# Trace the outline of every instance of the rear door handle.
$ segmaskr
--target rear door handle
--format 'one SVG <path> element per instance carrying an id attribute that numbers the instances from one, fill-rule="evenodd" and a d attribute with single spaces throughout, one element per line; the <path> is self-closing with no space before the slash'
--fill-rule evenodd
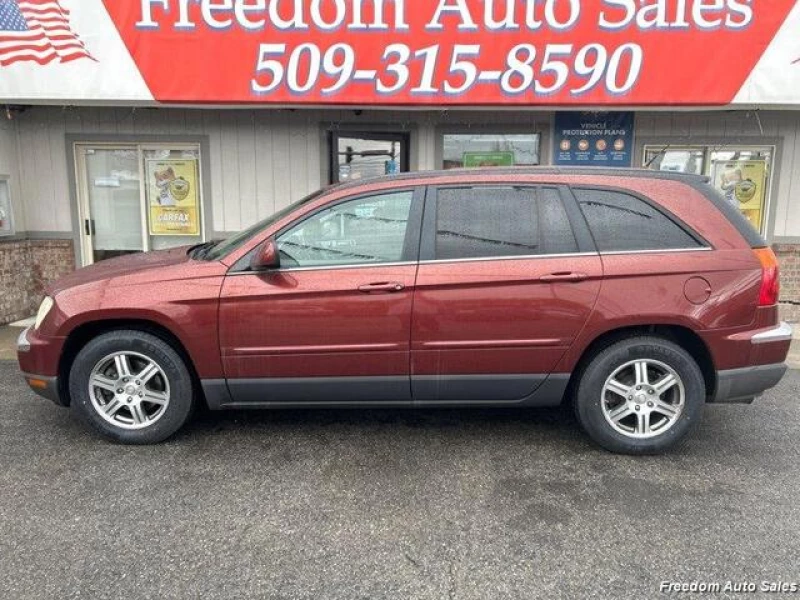
<path id="1" fill-rule="evenodd" d="M 580 282 L 585 280 L 589 277 L 586 273 L 576 272 L 557 272 L 541 276 L 539 281 L 546 282 Z"/>
<path id="2" fill-rule="evenodd" d="M 373 283 L 359 286 L 358 290 L 363 293 L 393 293 L 402 291 L 405 286 L 398 282 L 380 282 L 378 283 Z"/>

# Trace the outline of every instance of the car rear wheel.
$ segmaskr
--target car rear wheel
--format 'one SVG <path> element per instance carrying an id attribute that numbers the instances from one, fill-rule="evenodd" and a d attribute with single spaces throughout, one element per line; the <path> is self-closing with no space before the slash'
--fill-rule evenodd
<path id="1" fill-rule="evenodd" d="M 77 355 L 70 372 L 69 385 L 72 404 L 82 418 L 103 435 L 117 442 L 132 444 L 148 444 L 163 441 L 183 426 L 190 416 L 193 405 L 193 392 L 192 379 L 182 358 L 171 346 L 158 337 L 136 330 L 108 332 L 90 341 Z"/>
<path id="2" fill-rule="evenodd" d="M 706 395 L 705 384 L 701 371 L 692 356 L 681 347 L 667 340 L 655 337 L 636 337 L 620 341 L 600 351 L 583 371 L 578 384 L 575 405 L 578 420 L 593 440 L 610 451 L 629 454 L 655 454 L 663 452 L 678 443 L 700 419 Z"/>

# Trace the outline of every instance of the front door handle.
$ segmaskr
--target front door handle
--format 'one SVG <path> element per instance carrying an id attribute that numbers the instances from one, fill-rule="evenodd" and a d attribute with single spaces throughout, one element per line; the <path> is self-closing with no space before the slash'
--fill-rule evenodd
<path id="1" fill-rule="evenodd" d="M 380 282 L 378 283 L 373 283 L 359 286 L 358 290 L 363 293 L 393 293 L 402 291 L 405 286 L 398 282 Z"/>
<path id="2" fill-rule="evenodd" d="M 539 281 L 546 282 L 580 282 L 585 280 L 589 277 L 586 273 L 576 272 L 557 272 L 541 276 Z"/>

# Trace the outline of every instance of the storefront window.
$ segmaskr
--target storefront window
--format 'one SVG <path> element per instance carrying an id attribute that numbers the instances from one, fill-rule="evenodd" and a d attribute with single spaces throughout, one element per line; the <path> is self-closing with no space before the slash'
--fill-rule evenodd
<path id="1" fill-rule="evenodd" d="M 446 133 L 443 137 L 443 169 L 470 167 L 532 166 L 540 164 L 540 156 L 539 152 L 540 140 L 539 134 L 528 134 Z"/>
<path id="2" fill-rule="evenodd" d="M 8 182 L 6 179 L 0 178 L 0 237 L 5 237 L 13 235 L 15 234 L 12 215 L 12 210 Z"/>
<path id="3" fill-rule="evenodd" d="M 678 147 L 668 146 L 645 146 L 643 166 L 657 170 L 709 175 L 712 185 L 720 191 L 731 204 L 741 211 L 756 228 L 763 233 L 769 199 L 771 163 L 774 153 L 774 148 L 769 146 L 759 147 L 729 146 L 725 145 L 713 146 Z"/>
<path id="4" fill-rule="evenodd" d="M 655 170 L 677 172 L 695 174 L 704 174 L 705 150 L 691 149 L 678 149 L 668 148 L 656 149 L 648 146 L 645 158 L 645 166 Z"/>
<path id="5" fill-rule="evenodd" d="M 768 197 L 769 169 L 773 152 L 769 149 L 754 149 L 715 150 L 710 153 L 709 174 L 715 187 L 722 192 L 726 199 L 740 210 L 759 231 L 763 231 Z"/>
<path id="6" fill-rule="evenodd" d="M 331 137 L 331 183 L 363 179 L 387 175 L 393 175 L 409 170 L 409 134 L 401 132 L 366 132 L 362 133 L 348 132 L 332 132 Z"/>
<path id="7" fill-rule="evenodd" d="M 114 144 L 76 144 L 75 149 L 78 171 L 78 194 L 81 228 L 83 264 L 87 264 L 131 253 L 175 247 L 203 241 L 202 225 L 199 150 L 198 145 Z"/>

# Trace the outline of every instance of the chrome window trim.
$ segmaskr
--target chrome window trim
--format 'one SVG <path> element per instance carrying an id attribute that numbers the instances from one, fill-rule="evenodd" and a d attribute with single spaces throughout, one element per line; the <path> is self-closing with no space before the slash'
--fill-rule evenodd
<path id="1" fill-rule="evenodd" d="M 420 261 L 420 264 L 435 263 L 446 263 L 477 262 L 501 260 L 525 260 L 555 258 L 580 257 L 593 256 L 637 254 L 657 254 L 679 252 L 704 251 L 710 251 L 714 248 L 705 247 L 678 249 L 643 250 L 606 252 L 586 252 L 564 253 L 509 256 L 464 258 L 460 259 L 436 259 Z"/>
<path id="2" fill-rule="evenodd" d="M 518 255 L 487 257 L 477 257 L 453 259 L 433 259 L 420 261 L 420 264 L 440 264 L 453 263 L 476 262 L 499 261 L 524 260 L 546 259 L 553 258 L 579 257 L 590 256 L 598 256 L 598 252 L 576 252 L 574 253 L 540 254 L 532 255 Z"/>
<path id="3" fill-rule="evenodd" d="M 616 251 L 606 251 L 600 252 L 600 256 L 619 255 L 644 254 L 654 254 L 695 252 L 701 252 L 712 251 L 714 248 L 707 246 L 700 246 L 702 247 L 688 248 L 662 249 L 642 250 Z"/>

